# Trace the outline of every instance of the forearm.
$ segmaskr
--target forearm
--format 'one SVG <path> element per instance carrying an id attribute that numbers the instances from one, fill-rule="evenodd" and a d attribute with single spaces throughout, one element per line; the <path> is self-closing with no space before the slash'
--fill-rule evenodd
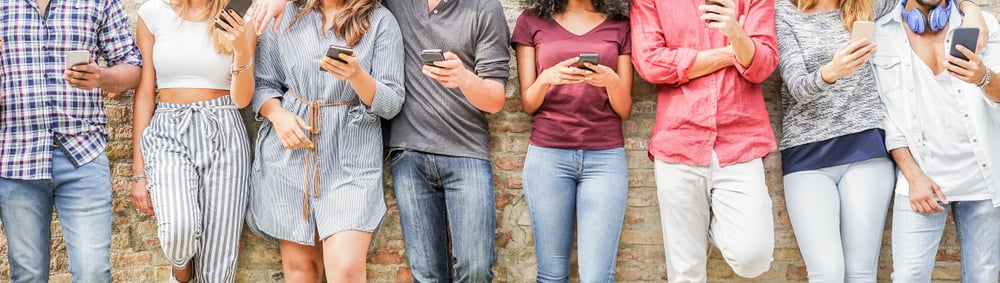
<path id="1" fill-rule="evenodd" d="M 688 80 L 698 78 L 715 72 L 719 70 L 733 65 L 732 58 L 733 54 L 731 46 L 707 50 L 699 51 L 695 60 L 691 67 L 688 69 L 687 76 Z"/>
<path id="2" fill-rule="evenodd" d="M 234 62 L 233 67 L 241 71 L 232 78 L 230 89 L 231 97 L 235 105 L 240 108 L 243 108 L 250 104 L 253 97 L 255 86 L 254 69 L 253 58 L 255 54 L 254 49 L 239 51 L 234 51 Z M 245 69 L 241 68 L 248 67 Z"/>
<path id="3" fill-rule="evenodd" d="M 623 120 L 629 118 L 632 105 L 631 92 L 631 86 L 626 84 L 623 80 L 619 80 L 618 83 L 607 87 L 606 89 L 608 93 L 609 101 L 613 111 Z"/>
<path id="4" fill-rule="evenodd" d="M 144 167 L 144 160 L 141 149 L 141 141 L 143 133 L 149 124 L 155 108 L 155 95 L 151 85 L 150 87 L 136 90 L 133 108 L 132 135 L 133 159 L 133 175 L 141 175 L 145 174 Z"/>
<path id="5" fill-rule="evenodd" d="M 260 116 L 270 121 L 270 118 L 272 114 L 282 111 L 286 111 L 281 107 L 281 101 L 276 98 L 266 100 L 261 107 L 259 112 Z"/>
<path id="6" fill-rule="evenodd" d="M 481 78 L 466 69 L 465 74 L 466 78 L 463 84 L 458 88 L 473 106 L 482 111 L 492 114 L 499 112 L 503 108 L 505 96 L 505 92 L 504 85 L 495 81 Z"/>
<path id="7" fill-rule="evenodd" d="M 917 163 L 915 161 L 908 147 L 903 147 L 889 151 L 896 164 L 907 180 L 914 180 L 918 177 L 924 175 L 924 173 Z"/>
<path id="8" fill-rule="evenodd" d="M 756 46 L 753 40 L 744 32 L 740 32 L 740 35 L 729 38 L 732 45 L 733 54 L 740 65 L 744 68 L 749 68 L 753 60 L 756 53 Z"/>
<path id="9" fill-rule="evenodd" d="M 138 85 L 140 76 L 140 67 L 127 64 L 121 64 L 102 69 L 101 74 L 101 78 L 99 87 L 105 92 L 120 93 L 134 88 Z"/>
<path id="10" fill-rule="evenodd" d="M 526 114 L 531 115 L 539 108 L 544 101 L 547 92 L 550 86 L 548 83 L 546 83 L 536 80 L 531 85 L 522 91 L 522 100 L 523 110 Z"/>
<path id="11" fill-rule="evenodd" d="M 357 76 L 349 80 L 348 81 L 352 87 L 358 95 L 362 103 L 371 108 L 373 102 L 377 86 L 376 81 L 367 72 L 359 71 Z"/>

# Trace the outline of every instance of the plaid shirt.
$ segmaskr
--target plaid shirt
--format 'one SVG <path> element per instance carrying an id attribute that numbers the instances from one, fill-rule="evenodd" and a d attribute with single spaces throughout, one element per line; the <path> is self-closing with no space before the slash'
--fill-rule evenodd
<path id="1" fill-rule="evenodd" d="M 51 0 L 45 19 L 40 13 L 35 0 L 3 0 L 0 5 L 0 87 L 0 177 L 27 180 L 51 179 L 53 142 L 59 142 L 78 165 L 85 164 L 104 154 L 107 141 L 106 123 L 101 90 L 84 91 L 68 85 L 63 79 L 66 51 L 89 50 L 93 58 L 102 55 L 111 66 L 121 64 L 141 65 L 140 56 L 130 33 L 127 16 L 119 0 Z"/>

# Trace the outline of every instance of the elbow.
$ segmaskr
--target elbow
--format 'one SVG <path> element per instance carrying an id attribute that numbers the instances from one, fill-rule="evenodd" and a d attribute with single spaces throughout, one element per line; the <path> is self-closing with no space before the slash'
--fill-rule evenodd
<path id="1" fill-rule="evenodd" d="M 500 112 L 503 108 L 503 103 L 501 102 L 502 103 L 497 103 L 493 105 L 490 105 L 481 109 L 482 111 L 487 113 L 488 114 L 495 114 Z"/>

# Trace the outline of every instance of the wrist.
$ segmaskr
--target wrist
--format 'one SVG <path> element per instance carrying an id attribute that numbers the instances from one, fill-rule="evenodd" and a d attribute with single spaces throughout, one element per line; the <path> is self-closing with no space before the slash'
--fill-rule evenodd
<path id="1" fill-rule="evenodd" d="M 462 68 L 464 70 L 460 73 L 461 75 L 459 85 L 458 85 L 460 89 L 465 89 L 471 86 L 480 85 L 476 82 L 480 79 L 478 76 L 467 69 Z"/>
<path id="2" fill-rule="evenodd" d="M 835 83 L 838 78 L 833 72 L 831 69 L 832 68 L 829 64 L 823 65 L 820 69 L 820 76 L 823 81 L 828 84 L 832 84 Z"/>

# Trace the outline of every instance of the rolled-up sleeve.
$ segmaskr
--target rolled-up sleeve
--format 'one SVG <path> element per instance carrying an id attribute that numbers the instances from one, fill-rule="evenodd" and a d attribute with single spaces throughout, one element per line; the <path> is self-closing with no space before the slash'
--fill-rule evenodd
<path id="1" fill-rule="evenodd" d="M 895 149 L 901 148 L 908 147 L 906 139 L 905 134 L 899 127 L 891 115 L 886 114 L 884 119 L 885 123 L 884 127 L 886 136 L 885 138 L 886 148 L 887 151 L 891 151 Z"/>
<path id="2" fill-rule="evenodd" d="M 659 16 L 656 6 L 656 0 L 634 0 L 631 6 L 630 13 L 632 59 L 635 70 L 642 78 L 651 83 L 680 85 L 688 82 L 687 73 L 697 57 L 698 51 L 690 48 L 669 48 L 659 24 Z"/>
<path id="3" fill-rule="evenodd" d="M 400 110 L 405 97 L 403 83 L 404 76 L 403 67 L 404 55 L 402 37 L 399 26 L 392 16 L 386 15 L 377 25 L 374 29 L 376 36 L 372 58 L 371 74 L 376 84 L 376 91 L 370 108 L 366 109 L 365 113 L 369 116 L 376 116 L 386 119 L 392 119 Z"/>
<path id="4" fill-rule="evenodd" d="M 823 80 L 819 68 L 815 71 L 811 72 L 807 69 L 801 46 L 797 40 L 792 26 L 779 18 L 777 22 L 777 40 L 780 53 L 779 68 L 781 77 L 789 93 L 794 100 L 803 103 L 808 103 L 824 95 L 830 85 Z"/>
<path id="5" fill-rule="evenodd" d="M 751 4 L 746 15 L 744 28 L 753 42 L 755 48 L 755 52 L 752 61 L 748 67 L 744 67 L 737 61 L 735 56 L 733 56 L 734 65 L 740 74 L 748 81 L 754 83 L 761 83 L 771 75 L 778 64 L 778 53 L 777 42 L 775 32 L 775 17 L 773 0 L 761 0 L 757 1 L 747 1 Z"/>
<path id="6" fill-rule="evenodd" d="M 510 32 L 503 10 L 498 1 L 481 1 L 483 3 L 479 13 L 479 37 L 476 43 L 475 64 L 474 71 L 480 77 L 500 82 L 505 85 L 509 76 L 510 60 L 510 54 L 508 49 Z"/>
<path id="7" fill-rule="evenodd" d="M 105 19 L 104 23 L 100 28 L 97 41 L 100 51 L 110 66 L 125 64 L 137 66 L 142 66 L 141 56 L 130 32 L 128 22 L 128 18 L 120 1 L 108 0 L 105 1 L 104 14 Z"/>
<path id="8" fill-rule="evenodd" d="M 282 67 L 282 63 L 280 58 L 279 47 L 276 39 L 277 35 L 273 33 L 271 27 L 267 27 L 258 44 L 254 68 L 255 84 L 255 88 L 252 103 L 257 121 L 263 121 L 263 117 L 259 113 L 261 108 L 266 101 L 273 98 L 282 98 L 287 89 L 284 83 L 285 77 Z"/>

